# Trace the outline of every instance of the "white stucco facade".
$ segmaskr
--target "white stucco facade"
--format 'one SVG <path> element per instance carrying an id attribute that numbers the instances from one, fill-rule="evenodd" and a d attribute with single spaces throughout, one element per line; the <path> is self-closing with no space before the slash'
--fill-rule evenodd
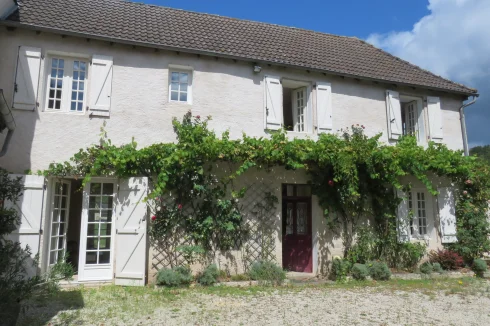
<path id="1" fill-rule="evenodd" d="M 9 102 L 13 99 L 18 50 L 20 46 L 41 48 L 42 54 L 38 92 L 38 108 L 31 111 L 13 109 L 16 127 L 8 154 L 0 159 L 0 166 L 13 173 L 34 172 L 48 168 L 50 163 L 66 161 L 82 148 L 98 142 L 101 126 L 105 121 L 109 139 L 116 144 L 128 143 L 134 138 L 139 148 L 161 142 L 175 141 L 171 118 L 180 119 L 190 109 L 193 115 L 212 116 L 209 126 L 219 133 L 229 130 L 231 138 L 240 138 L 243 132 L 250 136 L 259 137 L 268 136 L 264 127 L 264 77 L 270 75 L 301 82 L 311 86 L 310 100 L 313 126 L 317 125 L 315 85 L 320 82 L 331 83 L 332 123 L 332 133 L 355 124 L 364 125 L 366 134 L 372 136 L 382 132 L 382 142 L 389 143 L 386 95 L 387 89 L 394 89 L 401 94 L 422 99 L 424 130 L 429 130 L 426 96 L 436 96 L 440 98 L 442 123 L 444 136 L 442 142 L 452 149 L 463 150 L 463 143 L 458 110 L 462 104 L 463 97 L 446 93 L 360 80 L 277 66 L 264 65 L 259 73 L 254 72 L 254 63 L 220 58 L 201 56 L 85 39 L 19 29 L 11 31 L 0 29 L 0 46 L 2 53 L 0 60 L 0 86 Z M 95 55 L 109 56 L 113 58 L 111 104 L 109 117 L 92 117 L 86 109 L 83 113 L 46 112 L 46 77 L 50 54 L 79 57 L 89 60 Z M 328 230 L 316 197 L 312 196 L 313 273 L 325 272 L 324 263 L 334 255 L 342 254 L 342 244 Z M 172 66 L 190 70 L 192 74 L 192 104 L 169 102 L 169 70 Z M 307 183 L 304 173 L 278 170 L 268 174 L 260 172 L 250 174 L 246 183 L 253 180 L 272 184 L 275 195 L 280 199 L 281 183 Z M 278 228 L 275 234 L 278 261 L 281 262 L 281 207 L 279 204 L 275 215 Z M 432 222 L 430 249 L 440 245 L 435 214 Z M 318 137 L 314 128 L 312 133 L 291 133 L 291 137 Z M 155 273 L 150 256 L 147 271 L 150 277 Z M 220 266 L 228 266 L 227 256 L 219 256 Z M 48 221 L 50 212 L 45 211 L 42 221 Z M 91 71 L 89 67 L 87 80 L 90 86 Z M 236 272 L 244 271 L 237 267 Z M 0 134 L 0 143 L 4 136 Z"/>

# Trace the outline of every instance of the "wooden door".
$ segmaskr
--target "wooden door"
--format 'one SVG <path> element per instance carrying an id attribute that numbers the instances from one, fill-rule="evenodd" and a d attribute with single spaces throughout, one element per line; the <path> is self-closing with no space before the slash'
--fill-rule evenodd
<path id="1" fill-rule="evenodd" d="M 311 188 L 307 185 L 283 185 L 282 207 L 283 237 L 283 267 L 289 271 L 312 273 L 312 242 L 311 219 Z"/>

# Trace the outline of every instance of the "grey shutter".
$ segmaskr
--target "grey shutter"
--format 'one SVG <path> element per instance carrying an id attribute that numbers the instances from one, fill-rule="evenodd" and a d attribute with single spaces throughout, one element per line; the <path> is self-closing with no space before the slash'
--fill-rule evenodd
<path id="1" fill-rule="evenodd" d="M 399 93 L 395 91 L 388 90 L 386 93 L 387 118 L 388 132 L 389 139 L 393 140 L 397 140 L 401 137 L 403 133 L 402 124 L 401 109 Z"/>
<path id="2" fill-rule="evenodd" d="M 34 111 L 37 107 L 38 88 L 40 72 L 41 58 L 41 49 L 32 47 L 21 46 L 19 47 L 17 64 L 14 91 L 13 105 L 11 106 L 15 109 Z"/>
<path id="3" fill-rule="evenodd" d="M 110 116 L 112 86 L 113 64 L 113 58 L 109 56 L 98 55 L 94 55 L 92 59 L 92 64 L 89 77 L 90 89 L 90 99 L 89 103 L 90 115 L 94 116 Z"/>
<path id="4" fill-rule="evenodd" d="M 331 83 L 319 82 L 317 84 L 316 92 L 317 98 L 316 103 L 317 109 L 317 113 L 318 133 L 324 133 L 332 130 L 333 126 L 332 111 L 332 100 Z"/>

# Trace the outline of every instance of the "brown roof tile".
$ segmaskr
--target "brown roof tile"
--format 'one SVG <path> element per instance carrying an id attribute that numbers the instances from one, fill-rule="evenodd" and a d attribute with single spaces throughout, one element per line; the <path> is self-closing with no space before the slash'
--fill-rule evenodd
<path id="1" fill-rule="evenodd" d="M 443 78 L 409 63 L 356 38 L 339 36 L 301 29 L 181 10 L 120 0 L 18 0 L 19 9 L 6 20 L 11 22 L 63 32 L 77 33 L 123 41 L 129 41 L 170 48 L 201 52 L 213 55 L 225 55 L 248 60 L 282 64 L 344 75 L 442 90 L 466 94 L 476 94 L 476 90 Z"/>

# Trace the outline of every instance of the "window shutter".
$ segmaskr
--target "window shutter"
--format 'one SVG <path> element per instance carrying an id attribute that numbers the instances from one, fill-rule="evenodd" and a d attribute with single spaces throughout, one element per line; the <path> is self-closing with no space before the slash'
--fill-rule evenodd
<path id="1" fill-rule="evenodd" d="M 408 201 L 408 197 L 402 190 L 397 190 L 397 196 L 402 199 L 398 207 L 397 216 L 397 233 L 399 242 L 408 242 L 410 239 L 410 223 L 409 216 Z"/>
<path id="2" fill-rule="evenodd" d="M 389 139 L 396 140 L 400 138 L 403 135 L 402 126 L 401 109 L 399 93 L 395 91 L 388 90 L 386 93 L 387 117 L 388 119 L 388 131 Z"/>
<path id="3" fill-rule="evenodd" d="M 278 77 L 266 76 L 265 79 L 265 129 L 274 130 L 279 130 L 282 126 L 283 105 L 282 90 L 282 86 Z"/>
<path id="4" fill-rule="evenodd" d="M 92 59 L 91 74 L 89 77 L 90 89 L 90 100 L 89 108 L 92 116 L 104 116 L 106 117 L 110 115 L 112 85 L 113 63 L 113 58 L 109 56 L 98 55 L 94 55 Z"/>
<path id="5" fill-rule="evenodd" d="M 34 111 L 37 107 L 37 97 L 40 71 L 41 57 L 41 49 L 37 48 L 21 46 L 19 48 L 16 73 L 14 89 L 14 98 L 12 107 L 17 109 Z"/>
<path id="6" fill-rule="evenodd" d="M 317 109 L 317 113 L 318 133 L 324 133 L 332 130 L 333 126 L 332 113 L 332 102 L 331 83 L 319 82 L 318 81 L 316 91 L 317 99 L 316 103 Z"/>
<path id="7" fill-rule="evenodd" d="M 438 202 L 440 223 L 442 243 L 452 243 L 457 242 L 456 231 L 456 218 L 455 209 L 454 188 L 447 187 L 438 189 L 439 192 L 438 197 Z"/>
<path id="8" fill-rule="evenodd" d="M 44 199 L 44 177 L 32 175 L 20 175 L 12 174 L 8 176 L 12 179 L 21 177 L 21 181 L 24 187 L 23 194 L 15 204 L 15 205 L 10 202 L 5 203 L 6 208 L 13 208 L 17 210 L 20 216 L 20 224 L 17 230 L 8 236 L 9 239 L 20 243 L 22 247 L 29 246 L 33 260 L 39 252 L 42 211 Z M 26 268 L 30 277 L 37 275 L 37 267 L 30 264 Z"/>
<path id="9" fill-rule="evenodd" d="M 146 259 L 147 251 L 146 246 L 147 206 L 145 200 L 148 190 L 148 178 L 144 177 L 135 177 L 120 181 L 116 205 L 116 240 L 115 253 L 116 257 L 115 262 L 115 285 L 122 285 L 144 286 L 145 282 L 146 264 Z"/>
<path id="10" fill-rule="evenodd" d="M 427 102 L 429 121 L 429 126 L 430 136 L 431 140 L 436 141 L 441 141 L 443 138 L 443 128 L 442 117 L 441 106 L 439 97 L 427 97 Z"/>

